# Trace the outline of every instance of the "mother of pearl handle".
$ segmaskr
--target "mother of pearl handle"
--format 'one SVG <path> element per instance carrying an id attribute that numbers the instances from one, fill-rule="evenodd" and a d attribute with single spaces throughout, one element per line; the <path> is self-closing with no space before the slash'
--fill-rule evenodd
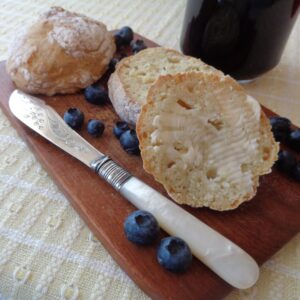
<path id="1" fill-rule="evenodd" d="M 259 274 L 259 267 L 253 258 L 238 246 L 222 235 L 208 226 L 143 182 L 134 177 L 130 177 L 122 186 L 119 191 L 123 196 L 139 209 L 148 211 L 154 215 L 158 222 L 161 228 L 165 230 L 170 235 L 179 237 L 185 241 L 189 246 L 194 256 L 196 257 L 229 284 L 240 289 L 245 289 L 254 285 L 258 278 Z"/>

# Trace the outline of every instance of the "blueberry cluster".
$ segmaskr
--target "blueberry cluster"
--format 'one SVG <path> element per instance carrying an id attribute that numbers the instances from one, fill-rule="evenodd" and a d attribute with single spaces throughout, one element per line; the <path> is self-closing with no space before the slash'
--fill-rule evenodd
<path id="1" fill-rule="evenodd" d="M 82 111 L 77 108 L 69 108 L 64 114 L 64 120 L 71 128 L 75 130 L 79 130 L 82 126 L 84 121 L 84 115 Z M 105 126 L 103 122 L 99 120 L 95 119 L 92 119 L 88 121 L 87 128 L 88 133 L 95 137 L 100 137 L 103 133 Z"/>
<path id="2" fill-rule="evenodd" d="M 118 30 L 114 35 L 115 43 L 118 51 L 119 50 L 122 48 L 122 47 L 130 45 L 133 53 L 135 54 L 136 53 L 146 48 L 147 48 L 143 40 L 133 40 L 134 36 L 134 32 L 133 31 L 130 27 L 126 26 Z"/>
<path id="3" fill-rule="evenodd" d="M 131 154 L 140 155 L 139 143 L 135 129 L 131 129 L 126 122 L 117 122 L 113 130 L 114 135 L 118 138 L 122 147 L 127 153 Z M 126 46 L 130 46 L 133 53 L 136 53 L 146 48 L 147 48 L 143 40 L 134 40 L 134 32 L 130 27 L 126 26 L 118 30 L 114 35 L 115 42 L 118 50 L 120 50 Z M 84 89 L 84 97 L 87 102 L 96 105 L 103 105 L 109 102 L 109 97 L 106 89 L 101 86 L 91 85 Z M 75 130 L 79 130 L 83 126 L 84 120 L 84 113 L 77 108 L 69 108 L 64 114 L 64 120 L 69 126 Z M 100 120 L 94 119 L 88 120 L 87 129 L 89 134 L 95 137 L 99 137 L 103 134 L 105 127 L 104 123 Z M 127 56 L 122 51 L 118 51 L 117 57 L 112 58 L 109 65 L 109 70 L 113 73 L 117 64 L 122 58 Z"/>
<path id="4" fill-rule="evenodd" d="M 290 120 L 286 118 L 282 117 L 276 117 L 270 117 L 270 122 L 275 140 L 282 143 L 296 151 L 300 153 L 300 129 L 292 129 Z M 297 161 L 296 157 L 289 151 L 285 150 L 281 150 L 278 155 L 278 159 L 275 165 L 277 169 L 284 173 L 289 175 L 296 180 L 300 182 L 300 161 Z"/>
<path id="5" fill-rule="evenodd" d="M 118 30 L 114 35 L 115 42 L 117 49 L 119 52 L 118 57 L 115 57 L 111 59 L 109 66 L 109 70 L 112 72 L 114 71 L 117 64 L 122 58 L 126 57 L 126 55 L 122 51 L 123 48 L 128 47 L 130 46 L 131 50 L 132 53 L 135 54 L 142 50 L 147 48 L 147 47 L 144 41 L 140 39 L 134 40 L 134 33 L 133 31 L 130 27 L 126 26 Z"/>
<path id="6" fill-rule="evenodd" d="M 118 138 L 122 147 L 127 153 L 136 155 L 140 155 L 139 143 L 135 129 L 131 129 L 126 122 L 120 121 L 115 124 L 113 131 L 114 135 Z M 99 86 L 88 86 L 84 91 L 84 96 L 87 102 L 96 105 L 102 105 L 108 102 L 109 98 L 107 92 L 103 87 Z M 64 114 L 64 120 L 69 126 L 75 130 L 79 130 L 82 126 L 84 122 L 84 113 L 77 108 L 69 108 Z M 105 127 L 104 123 L 100 120 L 94 119 L 88 120 L 87 130 L 89 134 L 95 137 L 99 137 L 103 134 Z"/>
<path id="7" fill-rule="evenodd" d="M 162 239 L 159 245 L 157 252 L 157 259 L 160 265 L 172 272 L 185 272 L 192 261 L 192 255 L 190 250 L 187 244 L 181 239 L 177 237 L 170 236 Z M 157 221 L 152 214 L 148 212 L 139 210 L 134 212 L 128 216 L 124 223 L 124 228 L 125 234 L 128 240 L 136 244 L 141 245 L 149 245 L 153 243 L 158 237 L 159 233 L 159 226 Z"/>
<path id="8" fill-rule="evenodd" d="M 128 123 L 121 121 L 116 123 L 114 129 L 113 127 L 113 132 L 114 134 L 119 140 L 122 147 L 126 152 L 130 154 L 139 155 L 140 153 L 139 145 L 139 141 L 137 137 L 136 130 L 134 129 L 130 129 Z"/>
<path id="9" fill-rule="evenodd" d="M 99 86 L 92 86 L 87 87 L 84 91 L 84 96 L 87 102 L 91 103 L 95 105 L 102 105 L 108 102 L 109 100 L 107 91 L 103 87 Z M 64 120 L 71 128 L 75 130 L 79 130 L 82 126 L 84 122 L 84 114 L 80 109 L 76 108 L 69 108 L 64 114 Z M 95 137 L 99 137 L 103 134 L 105 127 L 104 123 L 100 120 L 96 119 L 90 119 L 87 124 L 87 130 L 89 134 Z"/>

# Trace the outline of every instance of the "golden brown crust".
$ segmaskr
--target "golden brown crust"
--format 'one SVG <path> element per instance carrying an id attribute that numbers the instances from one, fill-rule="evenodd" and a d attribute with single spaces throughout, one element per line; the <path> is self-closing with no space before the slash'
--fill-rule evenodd
<path id="1" fill-rule="evenodd" d="M 279 147 L 279 143 L 275 142 L 275 140 L 273 134 L 271 130 L 271 126 L 268 118 L 262 110 L 261 112 L 261 126 L 260 128 L 261 132 L 261 136 L 265 138 L 263 139 L 266 140 L 272 141 L 272 147 L 267 147 L 263 150 L 263 140 L 260 144 L 262 148 L 262 152 L 264 153 L 263 158 L 264 161 L 273 161 L 273 162 L 277 161 L 278 157 Z M 265 169 L 265 174 L 271 172 L 271 169 Z"/>
<path id="2" fill-rule="evenodd" d="M 44 14 L 28 28 L 17 33 L 14 41 L 11 46 L 9 55 L 6 66 L 8 73 L 17 86 L 19 88 L 27 92 L 51 95 L 58 93 L 73 93 L 91 84 L 100 78 L 107 68 L 110 60 L 115 52 L 115 44 L 112 35 L 106 29 L 104 24 L 79 14 L 69 12 L 59 7 L 54 7 Z"/>

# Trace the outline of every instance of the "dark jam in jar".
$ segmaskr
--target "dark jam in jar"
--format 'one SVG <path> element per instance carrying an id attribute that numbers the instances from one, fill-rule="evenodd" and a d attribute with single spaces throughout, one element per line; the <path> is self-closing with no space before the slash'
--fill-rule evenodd
<path id="1" fill-rule="evenodd" d="M 299 12 L 300 0 L 188 0 L 181 39 L 181 46 L 182 50 L 185 54 L 201 58 L 205 62 L 217 68 L 239 80 L 245 80 L 254 78 L 262 74 L 276 66 L 280 59 L 291 30 Z"/>

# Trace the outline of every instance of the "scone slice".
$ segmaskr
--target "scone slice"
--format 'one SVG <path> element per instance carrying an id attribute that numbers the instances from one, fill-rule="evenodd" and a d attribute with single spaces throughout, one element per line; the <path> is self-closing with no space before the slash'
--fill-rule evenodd
<path id="1" fill-rule="evenodd" d="M 255 195 L 258 184 L 259 176 L 270 172 L 271 167 L 277 158 L 278 146 L 273 137 L 269 123 L 258 102 L 247 94 L 231 77 L 209 73 L 192 72 L 172 75 L 161 76 L 149 90 L 147 102 L 143 107 L 137 125 L 137 131 L 140 142 L 141 153 L 145 170 L 153 175 L 157 181 L 163 184 L 168 193 L 176 202 L 196 207 L 206 206 L 216 210 L 229 210 L 238 207 L 241 203 L 250 199 Z"/>
<path id="2" fill-rule="evenodd" d="M 115 71 L 110 77 L 108 83 L 109 95 L 114 108 L 121 119 L 129 123 L 134 124 L 136 123 L 142 105 L 146 103 L 147 95 L 149 88 L 157 79 L 161 75 L 172 74 L 189 71 L 200 71 L 222 73 L 214 68 L 205 64 L 199 59 L 184 55 L 174 50 L 160 47 L 146 49 L 136 54 L 123 59 L 118 63 Z"/>

